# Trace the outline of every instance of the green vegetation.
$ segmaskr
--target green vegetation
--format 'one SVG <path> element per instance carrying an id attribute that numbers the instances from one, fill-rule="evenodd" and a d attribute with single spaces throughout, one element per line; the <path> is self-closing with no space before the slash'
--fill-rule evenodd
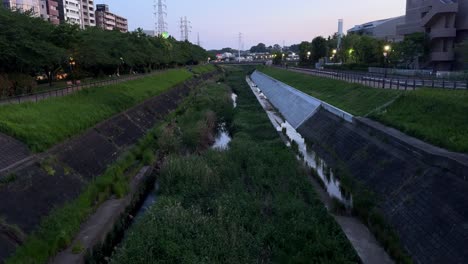
<path id="1" fill-rule="evenodd" d="M 395 91 L 371 88 L 363 85 L 349 83 L 342 81 L 299 73 L 268 67 L 262 67 L 258 69 L 268 75 L 300 90 L 308 94 L 355 115 L 363 116 L 377 108 L 394 99 L 402 93 Z"/>
<path id="2" fill-rule="evenodd" d="M 468 91 L 459 91 L 432 89 L 423 89 L 412 92 L 406 93 L 383 111 L 373 114 L 371 117 L 385 124 L 396 128 L 406 133 L 436 145 L 455 151 L 468 153 Z"/>
<path id="3" fill-rule="evenodd" d="M 13 256 L 9 258 L 6 262 L 8 264 L 16 263 L 20 264 L 27 263 L 31 264 L 40 263 L 46 263 L 51 256 L 70 245 L 75 235 L 79 230 L 82 222 L 88 218 L 100 204 L 114 195 L 120 198 L 126 195 L 129 188 L 129 182 L 139 169 L 154 162 L 154 156 L 151 158 L 145 157 L 147 152 L 154 153 L 157 146 L 155 135 L 155 129 L 149 133 L 135 146 L 124 155 L 114 164 L 108 168 L 104 174 L 96 178 L 91 182 L 77 199 L 64 205 L 63 207 L 55 209 L 50 215 L 44 218 L 38 230 L 32 234 L 28 236 L 24 243 L 17 250 Z M 73 247 L 74 252 L 80 250 L 79 244 Z"/>
<path id="4" fill-rule="evenodd" d="M 468 115 L 468 91 L 461 91 L 434 89 L 422 89 L 414 91 L 402 92 L 371 88 L 356 84 L 298 73 L 275 68 L 261 67 L 261 71 L 308 94 L 358 116 L 370 115 L 370 117 L 389 126 L 399 129 L 403 132 L 435 145 L 454 151 L 468 153 Z M 387 107 L 376 112 L 374 110 L 393 100 L 396 100 Z"/>
<path id="5" fill-rule="evenodd" d="M 194 65 L 207 60 L 208 55 L 204 49 L 187 41 L 178 41 L 173 38 L 154 37 L 145 35 L 141 29 L 126 34 L 116 30 L 112 31 L 102 30 L 96 27 L 88 27 L 82 31 L 78 25 L 66 23 L 54 25 L 38 17 L 34 17 L 18 12 L 12 12 L 0 7 L 0 97 L 16 95 L 32 92 L 36 89 L 34 77 L 42 75 L 51 86 L 57 75 L 67 74 L 69 79 L 82 79 L 86 77 L 95 77 L 138 72 L 143 73 L 158 69 L 172 67 L 179 65 Z"/>
<path id="6" fill-rule="evenodd" d="M 338 43 L 338 35 L 336 34 L 325 39 L 322 35 L 315 38 L 311 42 L 303 41 L 298 46 L 301 66 L 311 66 L 315 63 L 324 58 L 332 58 L 332 62 L 343 62 L 343 65 L 328 66 L 326 67 L 348 70 L 360 70 L 367 71 L 368 67 L 372 66 L 377 67 L 383 67 L 385 62 L 384 49 L 388 42 L 364 35 L 352 34 L 348 34 L 342 38 L 341 48 L 336 50 Z M 404 37 L 404 41 L 395 43 L 391 43 L 391 49 L 388 53 L 388 63 L 392 66 L 402 68 L 409 68 L 415 61 L 415 57 L 424 60 L 429 53 L 429 37 L 424 33 L 415 33 Z"/>
<path id="7" fill-rule="evenodd" d="M 245 72 L 230 67 L 226 79 L 228 84 L 210 85 L 196 93 L 159 132 L 160 143 L 167 143 L 159 148 L 169 156 L 162 168 L 158 201 L 139 222 L 132 227 L 123 245 L 112 258 L 112 263 L 281 263 L 292 262 L 315 263 L 358 263 L 359 259 L 345 236 L 316 196 L 303 168 L 295 158 L 294 153 L 285 146 L 245 82 Z M 205 137 L 213 127 L 212 120 L 227 122 L 233 138 L 227 151 L 206 150 Z M 228 100 L 231 87 L 239 96 L 237 109 L 232 112 L 232 103 Z"/>
<path id="8" fill-rule="evenodd" d="M 83 90 L 65 97 L 53 98 L 35 103 L 26 103 L 18 105 L 10 105 L 0 106 L 0 131 L 17 138 L 27 144 L 32 151 L 38 152 L 46 150 L 53 145 L 81 132 L 101 121 L 129 108 L 149 98 L 157 95 L 190 78 L 192 74 L 184 69 L 165 71 L 142 79 L 130 81 L 109 86 Z M 214 70 L 213 65 L 194 67 L 195 71 L 204 72 Z"/>

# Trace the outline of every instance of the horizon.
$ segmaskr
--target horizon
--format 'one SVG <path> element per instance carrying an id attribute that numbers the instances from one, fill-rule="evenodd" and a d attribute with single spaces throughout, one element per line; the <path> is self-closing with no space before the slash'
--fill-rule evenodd
<path id="1" fill-rule="evenodd" d="M 201 46 L 207 50 L 217 50 L 228 47 L 238 49 L 238 34 L 243 33 L 243 51 L 259 43 L 264 43 L 268 46 L 276 44 L 288 46 L 305 41 L 311 41 L 314 37 L 321 36 L 327 37 L 337 32 L 338 26 L 338 19 L 344 19 L 344 34 L 349 29 L 357 25 L 376 20 L 405 15 L 406 0 L 387 1 L 381 0 L 375 0 L 370 3 L 366 0 L 332 0 L 324 2 L 316 0 L 290 0 L 286 8 L 279 5 L 280 1 L 276 0 L 270 1 L 263 0 L 255 1 L 240 0 L 234 6 L 223 1 L 205 0 L 203 1 L 182 1 L 178 3 L 167 1 L 167 20 L 169 34 L 179 40 L 180 36 L 179 23 L 180 17 L 185 16 L 191 21 L 192 29 L 189 39 L 191 43 L 196 43 L 198 32 L 200 37 Z M 153 0 L 141 0 L 137 5 L 133 5 L 115 0 L 99 0 L 95 4 L 108 4 L 111 12 L 115 13 L 128 19 L 130 31 L 140 28 L 153 31 L 155 22 Z M 142 6 L 145 12 L 138 12 Z M 283 16 L 288 19 L 282 21 Z"/>

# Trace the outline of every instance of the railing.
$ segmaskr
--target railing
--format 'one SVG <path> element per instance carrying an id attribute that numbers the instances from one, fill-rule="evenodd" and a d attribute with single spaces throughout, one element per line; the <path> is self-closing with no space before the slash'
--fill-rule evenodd
<path id="1" fill-rule="evenodd" d="M 386 77 L 381 75 L 362 73 L 350 72 L 331 70 L 318 70 L 303 68 L 290 67 L 289 69 L 302 72 L 321 77 L 325 77 L 345 81 L 352 83 L 357 83 L 371 87 L 386 89 L 409 90 L 415 90 L 421 87 L 451 89 L 459 89 L 468 90 L 468 80 L 460 81 L 448 81 L 444 79 L 422 79 L 393 76 Z"/>
<path id="2" fill-rule="evenodd" d="M 4 98 L 0 98 L 0 105 L 9 104 L 18 104 L 28 102 L 37 102 L 48 98 L 59 97 L 65 96 L 81 90 L 96 87 L 111 85 L 132 80 L 139 79 L 159 72 L 155 72 L 148 74 L 142 74 L 129 76 L 118 78 L 99 81 L 89 83 L 68 85 L 65 87 L 40 92 L 21 95 L 10 97 Z"/>

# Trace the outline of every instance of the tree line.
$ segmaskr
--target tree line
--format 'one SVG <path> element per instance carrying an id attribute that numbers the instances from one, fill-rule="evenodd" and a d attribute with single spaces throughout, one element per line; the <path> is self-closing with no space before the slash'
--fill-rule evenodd
<path id="1" fill-rule="evenodd" d="M 416 33 L 411 35 L 406 36 L 403 41 L 394 43 L 364 35 L 351 34 L 345 35 L 342 39 L 341 47 L 338 50 L 338 35 L 331 36 L 326 39 L 320 36 L 315 38 L 310 42 L 302 42 L 299 46 L 300 63 L 303 65 L 311 65 L 323 58 L 328 58 L 328 62 L 341 62 L 348 65 L 352 65 L 365 68 L 372 66 L 379 67 L 387 63 L 391 66 L 406 68 L 411 68 L 415 66 L 418 61 L 424 61 L 429 54 L 429 41 L 427 37 L 424 33 Z M 388 46 L 389 50 L 385 51 L 385 46 Z M 383 56 L 385 52 L 387 56 Z"/>
<path id="2" fill-rule="evenodd" d="M 58 73 L 67 73 L 70 78 L 96 77 L 100 75 L 110 75 L 122 73 L 147 72 L 152 70 L 180 65 L 196 64 L 207 59 L 207 53 L 203 48 L 186 41 L 178 41 L 173 38 L 154 37 L 145 35 L 141 29 L 128 33 L 123 33 L 119 31 L 106 31 L 96 27 L 92 27 L 82 30 L 76 25 L 67 24 L 53 25 L 40 18 L 33 17 L 27 13 L 12 12 L 0 7 L 0 95 L 11 95 L 24 93 L 34 89 L 34 76 L 45 75 L 50 85 Z"/>

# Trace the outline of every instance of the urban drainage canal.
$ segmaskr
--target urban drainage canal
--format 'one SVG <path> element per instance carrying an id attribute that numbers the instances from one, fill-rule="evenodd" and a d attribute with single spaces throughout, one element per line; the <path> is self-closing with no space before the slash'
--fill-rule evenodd
<path id="1" fill-rule="evenodd" d="M 131 227 L 139 222 L 143 218 L 145 214 L 157 201 L 157 194 L 159 190 L 159 182 L 156 180 L 153 187 L 149 189 L 139 207 L 135 209 L 134 214 L 132 217 L 131 221 L 123 232 L 121 239 L 113 249 L 111 253 L 106 256 L 102 259 L 97 261 L 100 263 L 106 263 L 111 258 L 113 253 L 119 248 L 121 247 L 122 243 L 128 235 L 128 231 Z M 216 138 L 214 143 L 211 147 L 211 149 L 219 151 L 224 151 L 229 148 L 229 144 L 232 139 L 224 121 L 218 125 Z M 231 98 L 233 102 L 233 108 L 237 108 L 237 96 L 235 93 L 231 93 Z"/>
<path id="2" fill-rule="evenodd" d="M 335 177 L 332 169 L 327 166 L 326 162 L 322 159 L 313 151 L 308 149 L 305 140 L 300 133 L 297 132 L 276 110 L 269 101 L 268 99 L 258 87 L 247 77 L 247 81 L 257 99 L 267 114 L 271 122 L 278 132 L 282 132 L 286 138 L 282 137 L 283 140 L 288 147 L 292 147 L 292 142 L 297 145 L 298 155 L 298 159 L 303 159 L 305 165 L 314 170 L 320 178 L 323 183 L 328 194 L 331 198 L 335 198 L 348 208 L 352 208 L 352 197 L 347 197 L 340 191 L 340 181 Z"/>

